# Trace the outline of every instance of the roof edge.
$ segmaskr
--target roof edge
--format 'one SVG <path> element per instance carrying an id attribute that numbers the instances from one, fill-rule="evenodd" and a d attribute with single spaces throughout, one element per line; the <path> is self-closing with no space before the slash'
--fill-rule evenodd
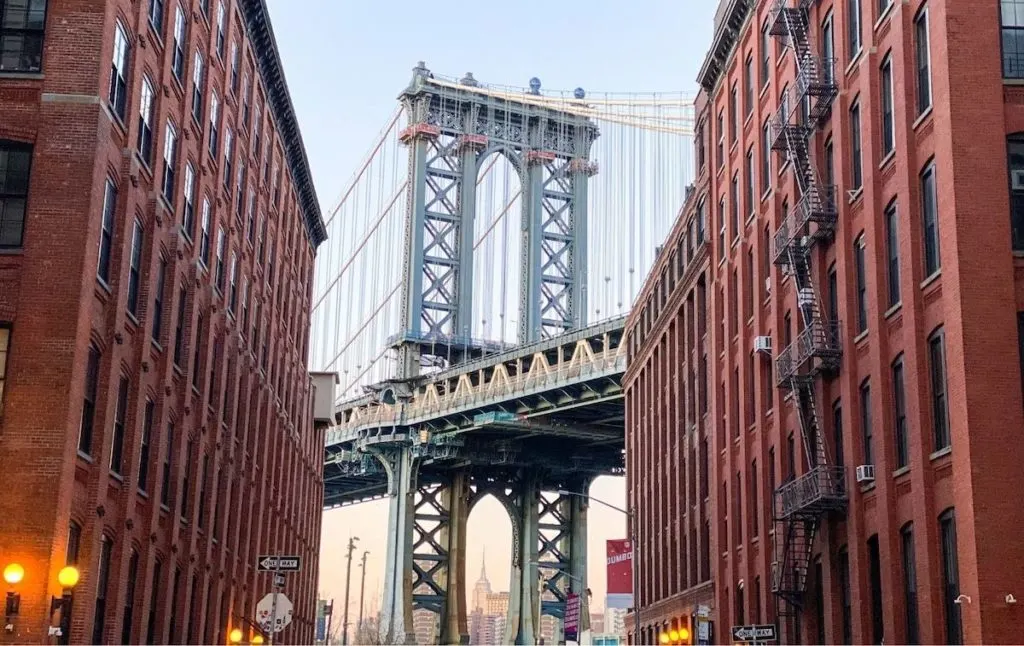
<path id="1" fill-rule="evenodd" d="M 287 160 L 298 194 L 307 236 L 314 250 L 328 238 L 318 198 L 313 183 L 307 155 L 295 111 L 287 85 L 281 60 L 265 0 L 241 0 L 240 3 L 266 92 L 283 144 Z"/>

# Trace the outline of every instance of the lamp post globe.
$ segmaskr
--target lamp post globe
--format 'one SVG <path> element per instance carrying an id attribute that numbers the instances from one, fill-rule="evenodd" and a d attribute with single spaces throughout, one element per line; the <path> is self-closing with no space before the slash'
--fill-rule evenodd
<path id="1" fill-rule="evenodd" d="M 251 641 L 251 644 L 258 646 L 258 645 L 262 645 L 264 643 L 264 639 L 262 635 L 256 634 L 258 635 L 254 635 Z"/>
<path id="2" fill-rule="evenodd" d="M 66 566 L 58 572 L 58 581 L 62 588 L 68 589 L 76 586 L 79 580 L 80 574 L 77 568 L 73 566 Z"/>
<path id="3" fill-rule="evenodd" d="M 240 643 L 242 639 L 243 635 L 241 630 L 237 628 L 233 628 L 229 633 L 229 639 L 231 643 L 236 644 Z"/>
<path id="4" fill-rule="evenodd" d="M 23 566 L 18 563 L 10 563 L 5 568 L 3 572 L 3 577 L 6 583 L 10 585 L 15 585 L 19 583 L 23 580 L 25 572 Z"/>

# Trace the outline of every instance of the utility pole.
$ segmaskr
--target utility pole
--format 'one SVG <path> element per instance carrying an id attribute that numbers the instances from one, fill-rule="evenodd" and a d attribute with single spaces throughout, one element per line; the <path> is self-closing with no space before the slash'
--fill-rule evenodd
<path id="1" fill-rule="evenodd" d="M 355 549 L 355 543 L 360 539 L 357 537 L 350 537 L 347 550 L 347 560 L 346 579 L 345 596 L 343 612 L 343 625 L 342 646 L 347 646 L 348 642 L 348 631 L 349 623 L 348 619 L 349 607 L 349 597 L 351 577 L 352 554 Z"/>
<path id="2" fill-rule="evenodd" d="M 366 564 L 369 551 L 364 551 L 361 561 L 362 575 L 361 580 L 359 613 L 356 632 L 356 642 L 358 642 L 363 623 L 364 597 L 366 574 Z"/>

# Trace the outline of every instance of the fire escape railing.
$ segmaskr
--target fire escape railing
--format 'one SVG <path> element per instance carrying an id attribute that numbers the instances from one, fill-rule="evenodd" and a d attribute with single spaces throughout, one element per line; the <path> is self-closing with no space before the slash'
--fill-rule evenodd
<path id="1" fill-rule="evenodd" d="M 772 569 L 772 589 L 779 601 L 778 615 L 796 615 L 801 609 L 817 531 L 826 514 L 845 512 L 847 501 L 844 467 L 831 464 L 819 421 L 816 380 L 820 374 L 837 370 L 841 362 L 840 323 L 824 318 L 813 279 L 812 250 L 817 243 L 826 243 L 833 238 L 838 217 L 836 187 L 819 181 L 811 151 L 812 137 L 830 119 L 832 102 L 838 94 L 833 61 L 817 56 L 811 46 L 809 11 L 817 0 L 773 0 L 769 33 L 782 38 L 794 54 L 796 77 L 770 121 L 769 144 L 791 164 L 801 196 L 792 211 L 784 216 L 774 237 L 773 262 L 793 278 L 803 327 L 795 340 L 775 357 L 778 386 L 791 392 L 798 418 L 808 471 L 775 490 L 774 514 L 776 523 Z"/>

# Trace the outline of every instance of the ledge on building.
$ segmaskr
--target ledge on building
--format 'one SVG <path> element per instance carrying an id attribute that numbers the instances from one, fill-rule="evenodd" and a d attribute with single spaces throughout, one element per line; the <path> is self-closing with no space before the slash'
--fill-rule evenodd
<path id="1" fill-rule="evenodd" d="M 341 382 L 336 372 L 310 372 L 310 378 L 314 389 L 313 412 L 313 420 L 315 425 L 335 425 L 335 408 L 334 404 L 335 392 L 335 386 Z"/>

